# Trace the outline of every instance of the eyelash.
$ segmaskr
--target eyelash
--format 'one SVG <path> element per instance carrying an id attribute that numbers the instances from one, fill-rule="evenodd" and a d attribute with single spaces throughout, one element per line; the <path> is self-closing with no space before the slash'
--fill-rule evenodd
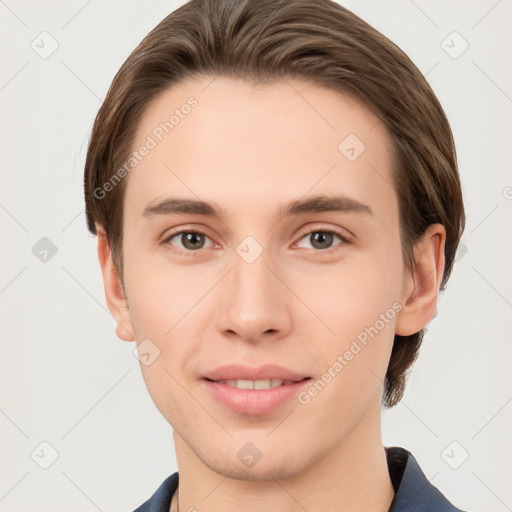
<path id="1" fill-rule="evenodd" d="M 331 228 L 327 229 L 317 228 L 315 229 L 301 232 L 299 236 L 299 241 L 308 235 L 315 233 L 323 233 L 332 234 L 338 236 L 342 241 L 339 245 L 347 245 L 351 243 L 350 239 L 340 231 Z M 191 230 L 183 229 L 182 230 L 172 233 L 163 240 L 161 244 L 170 245 L 170 240 L 179 235 L 186 234 L 195 234 L 204 236 L 209 238 L 206 234 L 200 231 L 189 229 Z M 194 251 L 192 250 L 184 250 L 173 248 L 174 251 L 182 255 L 191 256 L 195 253 L 200 251 L 200 249 Z M 317 252 L 329 252 L 335 250 L 340 247 L 335 246 L 325 249 L 309 249 Z"/>

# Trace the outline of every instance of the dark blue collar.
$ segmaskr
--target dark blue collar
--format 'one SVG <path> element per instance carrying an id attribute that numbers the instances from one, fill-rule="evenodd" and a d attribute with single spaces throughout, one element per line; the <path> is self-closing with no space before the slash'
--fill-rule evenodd
<path id="1" fill-rule="evenodd" d="M 399 447 L 386 447 L 386 452 L 389 472 L 395 491 L 395 496 L 388 511 L 389 512 L 463 512 L 448 501 L 444 495 L 427 479 L 413 455 L 406 449 Z"/>
<path id="2" fill-rule="evenodd" d="M 440 491 L 429 482 L 413 455 L 406 449 L 399 447 L 386 447 L 387 462 L 391 480 L 395 490 L 395 495 L 388 512 L 463 512 L 452 505 Z M 173 494 L 177 488 L 179 479 L 178 472 L 175 472 L 166 479 L 149 499 L 133 512 L 168 512 Z"/>

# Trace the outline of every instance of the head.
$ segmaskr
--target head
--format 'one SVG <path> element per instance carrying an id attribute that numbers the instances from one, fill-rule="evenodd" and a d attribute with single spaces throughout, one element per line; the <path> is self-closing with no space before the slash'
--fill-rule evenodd
<path id="1" fill-rule="evenodd" d="M 330 0 L 191 0 L 159 23 L 130 55 L 116 75 L 94 123 L 85 166 L 85 197 L 88 228 L 99 237 L 99 253 L 109 308 L 118 322 L 117 334 L 124 340 L 149 341 L 159 356 L 151 365 L 140 365 L 149 390 L 159 410 L 198 453 L 202 450 L 200 423 L 204 411 L 187 396 L 202 396 L 202 376 L 214 366 L 237 362 L 251 366 L 277 362 L 317 380 L 330 370 L 331 379 L 321 392 L 304 390 L 303 403 L 286 406 L 311 422 L 296 432 L 297 441 L 333 417 L 345 426 L 335 428 L 322 449 L 348 435 L 376 403 L 391 407 L 401 400 L 408 372 L 418 353 L 426 326 L 436 312 L 438 293 L 446 287 L 464 225 L 463 203 L 452 134 L 442 107 L 421 72 L 397 46 L 351 12 Z M 250 418 L 236 418 L 215 404 L 213 425 L 226 424 L 235 438 L 236 425 L 247 434 L 258 427 Z M 338 354 L 353 354 L 340 371 L 333 368 Z M 272 439 L 260 443 L 271 450 Z M 270 414 L 273 422 L 283 411 Z M 283 423 L 283 437 L 291 439 Z"/>

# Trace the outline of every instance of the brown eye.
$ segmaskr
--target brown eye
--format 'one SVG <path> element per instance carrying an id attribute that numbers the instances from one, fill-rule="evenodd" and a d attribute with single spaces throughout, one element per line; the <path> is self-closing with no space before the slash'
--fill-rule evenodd
<path id="1" fill-rule="evenodd" d="M 166 239 L 165 243 L 169 244 L 177 248 L 179 252 L 191 252 L 196 251 L 205 247 L 206 241 L 210 239 L 204 234 L 199 232 L 193 231 L 182 231 L 173 234 Z M 176 240 L 173 242 L 171 241 Z"/>
<path id="2" fill-rule="evenodd" d="M 333 230 L 328 230 L 324 229 L 320 230 L 319 229 L 303 234 L 301 240 L 307 240 L 311 246 L 305 248 L 310 248 L 320 250 L 326 250 L 334 248 L 332 244 L 336 241 L 336 238 L 342 242 L 335 245 L 341 245 L 348 244 L 349 240 L 344 236 L 340 233 Z"/>
<path id="3" fill-rule="evenodd" d="M 193 250 L 203 247 L 204 243 L 204 237 L 201 233 L 191 232 L 189 233 L 182 233 L 180 240 L 184 247 L 188 249 Z"/>

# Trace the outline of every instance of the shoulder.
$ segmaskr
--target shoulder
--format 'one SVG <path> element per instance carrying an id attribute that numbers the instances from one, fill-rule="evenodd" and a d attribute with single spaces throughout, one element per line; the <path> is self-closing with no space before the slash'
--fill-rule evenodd
<path id="1" fill-rule="evenodd" d="M 149 499 L 132 512 L 168 512 L 172 497 L 178 485 L 179 477 L 177 471 L 164 480 L 163 482 Z"/>
<path id="2" fill-rule="evenodd" d="M 405 449 L 400 447 L 386 447 L 386 452 L 389 472 L 396 492 L 395 497 L 388 512 L 464 512 L 449 501 L 426 477 L 412 453 Z"/>

